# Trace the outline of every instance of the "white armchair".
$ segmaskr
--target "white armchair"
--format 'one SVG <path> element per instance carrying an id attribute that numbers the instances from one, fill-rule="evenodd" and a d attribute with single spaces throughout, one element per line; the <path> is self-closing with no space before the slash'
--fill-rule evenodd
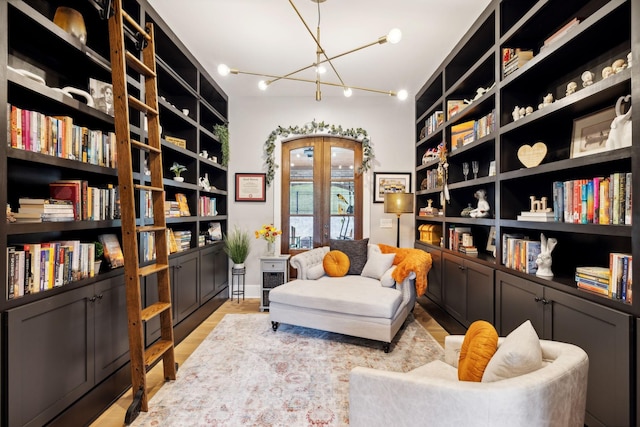
<path id="1" fill-rule="evenodd" d="M 350 399 L 350 426 L 380 426 L 484 426 L 488 427 L 505 426 L 513 427 L 522 426 L 583 426 L 586 406 L 588 359 L 586 352 L 577 346 L 560 342 L 540 340 L 543 362 L 542 368 L 527 374 L 494 382 L 473 382 L 459 381 L 457 375 L 457 363 L 464 336 L 458 335 L 445 337 L 445 360 L 432 362 L 406 373 L 383 371 L 361 367 L 354 368 L 350 375 L 349 393 Z M 499 345 L 505 339 L 500 337 Z"/>

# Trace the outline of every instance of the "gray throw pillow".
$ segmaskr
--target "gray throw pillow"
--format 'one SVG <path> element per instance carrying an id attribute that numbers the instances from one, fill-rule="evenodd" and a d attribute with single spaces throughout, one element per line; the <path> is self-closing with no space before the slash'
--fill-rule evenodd
<path id="1" fill-rule="evenodd" d="M 344 240 L 330 239 L 330 250 L 339 250 L 346 254 L 349 258 L 350 262 L 350 266 L 347 275 L 360 275 L 367 261 L 367 254 L 369 238 L 359 240 Z"/>

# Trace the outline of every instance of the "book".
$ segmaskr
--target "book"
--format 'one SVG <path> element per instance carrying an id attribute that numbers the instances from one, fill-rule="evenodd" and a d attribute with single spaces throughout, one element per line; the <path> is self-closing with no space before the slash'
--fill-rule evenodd
<path id="1" fill-rule="evenodd" d="M 523 212 L 517 216 L 517 220 L 520 221 L 546 222 L 554 222 L 556 221 L 555 217 L 554 212 Z"/>
<path id="2" fill-rule="evenodd" d="M 64 200 L 70 200 L 73 204 L 74 217 L 76 221 L 82 219 L 82 180 L 59 180 L 49 184 L 50 191 L 50 195 L 52 198 Z"/>
<path id="3" fill-rule="evenodd" d="M 451 126 L 451 151 L 455 150 L 471 142 L 473 142 L 474 138 L 474 131 L 475 121 L 471 120 Z"/>
<path id="4" fill-rule="evenodd" d="M 102 234 L 98 236 L 100 243 L 102 243 L 104 252 L 104 258 L 108 264 L 111 269 L 121 267 L 124 265 L 124 258 L 122 250 L 118 238 L 115 234 Z M 93 258 L 91 258 L 90 267 L 91 269 L 93 262 Z"/>
<path id="5" fill-rule="evenodd" d="M 580 266 L 576 268 L 576 273 L 579 273 L 596 277 L 608 280 L 610 277 L 610 269 L 606 267 L 590 266 Z"/>
<path id="6" fill-rule="evenodd" d="M 580 23 L 581 19 L 577 17 L 576 16 L 544 40 L 543 45 L 545 47 L 556 41 L 565 35 Z"/>
<path id="7" fill-rule="evenodd" d="M 52 198 L 19 198 L 18 202 L 20 206 L 33 205 L 55 204 L 58 205 L 72 205 L 72 202 L 68 200 L 64 200 Z"/>
<path id="8" fill-rule="evenodd" d="M 525 250 L 525 259 L 524 272 L 528 274 L 533 274 L 537 272 L 538 266 L 536 262 L 538 257 L 541 252 L 541 242 L 532 240 L 524 240 Z"/>
<path id="9" fill-rule="evenodd" d="M 218 240 L 222 240 L 222 236 L 221 225 L 219 222 L 211 222 L 213 223 L 209 223 L 209 226 L 208 233 L 212 240 L 216 241 Z"/>
<path id="10" fill-rule="evenodd" d="M 175 197 L 179 207 L 180 215 L 181 216 L 191 216 L 188 204 L 186 195 L 182 193 L 176 193 Z"/>
<path id="11" fill-rule="evenodd" d="M 458 114 L 463 110 L 465 109 L 467 105 L 464 101 L 465 100 L 447 100 L 447 120 L 451 119 L 453 117 Z"/>

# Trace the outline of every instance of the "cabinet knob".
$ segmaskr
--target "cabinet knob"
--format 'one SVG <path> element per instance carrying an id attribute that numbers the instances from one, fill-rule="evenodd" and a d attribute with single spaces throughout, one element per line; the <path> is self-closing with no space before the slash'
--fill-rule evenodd
<path id="1" fill-rule="evenodd" d="M 463 266 L 461 265 L 457 267 L 460 269 L 458 270 L 463 271 L 467 269 Z"/>
<path id="2" fill-rule="evenodd" d="M 542 298 L 536 296 L 534 299 L 537 303 L 538 302 L 542 301 Z"/>
<path id="3" fill-rule="evenodd" d="M 96 300 L 96 296 L 95 295 L 90 298 L 89 299 L 90 302 L 94 302 Z"/>
<path id="4" fill-rule="evenodd" d="M 544 305 L 549 304 L 552 302 L 543 298 L 542 301 L 542 302 Z"/>

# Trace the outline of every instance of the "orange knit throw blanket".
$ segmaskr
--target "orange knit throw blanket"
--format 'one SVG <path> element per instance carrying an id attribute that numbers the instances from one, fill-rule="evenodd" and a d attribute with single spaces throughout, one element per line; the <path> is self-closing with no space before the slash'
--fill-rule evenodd
<path id="1" fill-rule="evenodd" d="M 432 264 L 432 259 L 430 254 L 420 249 L 408 248 L 399 248 L 383 244 L 377 244 L 383 253 L 395 253 L 396 255 L 393 264 L 397 266 L 391 275 L 396 282 L 403 282 L 412 270 L 416 275 L 415 283 L 417 296 L 422 296 L 426 292 L 427 284 L 427 275 L 431 268 Z"/>

